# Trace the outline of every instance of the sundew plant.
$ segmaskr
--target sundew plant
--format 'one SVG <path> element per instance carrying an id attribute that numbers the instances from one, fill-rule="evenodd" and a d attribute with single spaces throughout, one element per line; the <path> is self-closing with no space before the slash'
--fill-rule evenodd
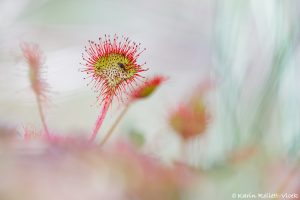
<path id="1" fill-rule="evenodd" d="M 100 36 L 98 44 L 93 41 L 89 41 L 89 46 L 84 48 L 86 53 L 82 55 L 85 62 L 83 71 L 92 79 L 93 87 L 98 94 L 99 103 L 103 103 L 103 107 L 97 121 L 91 137 L 91 141 L 94 140 L 106 115 L 106 113 L 114 97 L 116 97 L 122 101 L 123 94 L 127 92 L 131 88 L 133 88 L 133 83 L 136 83 L 138 77 L 143 77 L 139 74 L 146 69 L 142 69 L 141 65 L 137 64 L 137 59 L 142 52 L 139 52 L 139 44 L 132 42 L 127 38 L 123 37 L 121 42 L 116 34 L 111 40 L 110 37 L 105 35 L 103 42 Z"/>
<path id="2" fill-rule="evenodd" d="M 300 28 L 299 16 L 300 1 L 210 0 L 164 0 L 94 1 L 50 0 L 38 1 L 30 0 L 18 1 L 2 0 L 0 4 L 0 96 L 0 200 L 80 200 L 84 199 L 139 200 L 276 199 L 300 199 L 300 123 L 299 48 Z"/>

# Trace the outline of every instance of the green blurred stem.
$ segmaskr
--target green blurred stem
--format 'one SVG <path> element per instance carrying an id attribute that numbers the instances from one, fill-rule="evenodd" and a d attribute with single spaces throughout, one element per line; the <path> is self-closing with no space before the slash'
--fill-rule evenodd
<path id="1" fill-rule="evenodd" d="M 284 70 L 289 59 L 294 52 L 295 48 L 296 39 L 292 35 L 280 43 L 275 50 L 274 58 L 272 64 L 272 68 L 266 83 L 262 91 L 262 96 L 255 116 L 255 120 L 253 124 L 254 140 L 255 141 L 262 136 L 264 126 L 267 124 L 265 120 L 269 118 L 269 112 L 272 108 L 272 104 L 277 95 L 278 89 L 282 75 L 283 70 Z"/>
<path id="2" fill-rule="evenodd" d="M 100 147 L 102 147 L 110 137 L 115 129 L 122 119 L 127 112 L 130 106 L 130 104 L 127 104 L 123 110 L 117 118 L 106 134 L 100 143 Z"/>

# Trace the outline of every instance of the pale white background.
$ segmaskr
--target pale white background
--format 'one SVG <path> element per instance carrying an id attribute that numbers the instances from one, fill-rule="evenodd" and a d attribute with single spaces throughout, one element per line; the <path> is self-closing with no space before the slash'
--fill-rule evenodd
<path id="1" fill-rule="evenodd" d="M 168 115 L 178 102 L 184 101 L 203 80 L 212 79 L 216 81 L 217 89 L 209 96 L 213 119 L 210 125 L 207 138 L 191 145 L 191 150 L 198 159 L 205 159 L 204 155 L 210 158 L 221 159 L 225 149 L 232 145 L 235 130 L 230 113 L 230 106 L 237 107 L 237 113 L 240 129 L 243 133 L 252 134 L 249 125 L 255 103 L 255 96 L 264 82 L 270 68 L 275 44 L 287 37 L 292 28 L 298 30 L 298 24 L 292 24 L 299 17 L 296 12 L 298 5 L 295 1 L 258 1 L 160 0 L 87 0 L 83 1 L 75 0 L 0 0 L 0 123 L 7 125 L 21 127 L 25 125 L 40 128 L 40 120 L 37 112 L 35 100 L 28 81 L 26 64 L 22 58 L 19 45 L 22 40 L 39 44 L 45 55 L 45 79 L 50 85 L 49 102 L 47 110 L 47 119 L 50 129 L 58 134 L 76 133 L 81 134 L 90 133 L 100 109 L 95 104 L 96 94 L 88 87 L 83 79 L 84 75 L 78 71 L 80 67 L 81 55 L 88 40 L 95 40 L 102 34 L 123 34 L 142 44 L 147 50 L 139 59 L 140 64 L 146 61 L 150 70 L 143 74 L 148 77 L 157 74 L 168 76 L 169 80 L 150 98 L 133 106 L 114 135 L 118 137 L 133 129 L 143 132 L 150 150 L 160 155 L 175 156 L 179 145 L 178 139 L 169 128 L 167 122 Z M 285 66 L 289 66 L 283 72 L 279 89 L 275 121 L 271 132 L 277 136 L 272 138 L 276 144 L 292 146 L 299 140 L 300 121 L 299 110 L 299 83 L 298 51 L 297 47 Z M 110 125 L 120 108 L 116 104 L 109 112 L 99 137 Z M 236 97 L 241 91 L 241 99 Z"/>

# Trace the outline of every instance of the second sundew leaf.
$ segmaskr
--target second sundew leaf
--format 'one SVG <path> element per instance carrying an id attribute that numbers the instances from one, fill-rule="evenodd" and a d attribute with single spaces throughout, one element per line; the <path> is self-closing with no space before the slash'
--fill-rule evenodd
<path id="1" fill-rule="evenodd" d="M 151 96 L 156 89 L 165 81 L 167 80 L 167 78 L 163 76 L 159 75 L 158 76 L 154 76 L 154 77 L 148 80 L 143 84 L 134 90 L 131 95 L 131 99 L 135 100 L 145 98 Z"/>

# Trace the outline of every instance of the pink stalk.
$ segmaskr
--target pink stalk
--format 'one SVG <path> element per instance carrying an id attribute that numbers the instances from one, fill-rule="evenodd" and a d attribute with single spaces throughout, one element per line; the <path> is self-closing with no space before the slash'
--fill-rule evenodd
<path id="1" fill-rule="evenodd" d="M 43 128 L 45 132 L 46 137 L 48 138 L 50 135 L 49 131 L 45 118 L 45 116 L 41 100 L 39 96 L 36 96 L 37 101 L 38 109 L 42 124 Z"/>
<path id="2" fill-rule="evenodd" d="M 93 142 L 94 141 L 101 126 L 107 113 L 108 109 L 110 105 L 110 101 L 108 100 L 107 99 L 104 103 L 103 107 L 101 111 L 100 115 L 99 115 L 94 128 L 93 131 L 93 132 L 89 140 L 91 141 L 89 142 Z"/>
<path id="3" fill-rule="evenodd" d="M 42 53 L 39 48 L 38 45 L 27 43 L 22 43 L 21 46 L 22 51 L 25 58 L 28 64 L 29 70 L 29 79 L 31 83 L 31 87 L 36 97 L 38 108 L 39 113 L 44 131 L 47 138 L 49 137 L 49 130 L 46 123 L 44 109 L 43 104 L 47 99 L 47 88 L 48 84 L 42 79 L 41 74 L 41 73 L 43 69 Z"/>

